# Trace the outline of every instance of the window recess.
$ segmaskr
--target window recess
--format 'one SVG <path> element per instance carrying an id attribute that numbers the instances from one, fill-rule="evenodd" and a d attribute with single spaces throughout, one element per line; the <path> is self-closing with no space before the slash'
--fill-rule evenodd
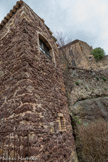
<path id="1" fill-rule="evenodd" d="M 39 40 L 40 50 L 43 54 L 47 55 L 50 59 L 52 59 L 51 54 L 51 48 L 47 41 L 48 40 L 44 40 L 46 39 L 41 36 L 39 36 Z"/>

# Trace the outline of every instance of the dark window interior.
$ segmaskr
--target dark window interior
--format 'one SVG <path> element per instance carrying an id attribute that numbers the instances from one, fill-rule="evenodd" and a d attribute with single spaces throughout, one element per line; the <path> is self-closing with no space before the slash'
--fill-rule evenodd
<path id="1" fill-rule="evenodd" d="M 75 60 L 72 60 L 72 66 L 76 66 Z"/>
<path id="2" fill-rule="evenodd" d="M 89 60 L 92 60 L 92 57 L 89 57 Z"/>
<path id="3" fill-rule="evenodd" d="M 39 41 L 40 45 L 40 48 L 41 52 L 42 52 L 48 56 L 50 56 L 50 50 L 44 42 L 40 39 Z"/>
<path id="4" fill-rule="evenodd" d="M 60 117 L 61 129 L 65 128 L 64 127 L 64 121 L 63 117 Z"/>

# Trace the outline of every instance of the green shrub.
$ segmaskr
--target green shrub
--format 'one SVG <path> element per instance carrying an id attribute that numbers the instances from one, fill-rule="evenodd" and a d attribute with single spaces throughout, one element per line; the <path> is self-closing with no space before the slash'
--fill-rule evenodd
<path id="1" fill-rule="evenodd" d="M 78 86 L 79 86 L 79 82 L 77 81 L 74 83 Z"/>
<path id="2" fill-rule="evenodd" d="M 76 116 L 73 115 L 72 117 L 73 121 L 77 124 L 81 124 L 81 120 Z"/>
<path id="3" fill-rule="evenodd" d="M 108 80 L 104 77 L 102 77 L 100 78 L 104 81 L 106 81 Z"/>
<path id="4" fill-rule="evenodd" d="M 91 51 L 91 53 L 94 57 L 96 61 L 98 61 L 102 59 L 104 57 L 105 53 L 103 49 L 99 47 L 97 48 L 96 48 Z"/>
<path id="5" fill-rule="evenodd" d="M 99 81 L 99 77 L 96 77 L 97 81 Z"/>

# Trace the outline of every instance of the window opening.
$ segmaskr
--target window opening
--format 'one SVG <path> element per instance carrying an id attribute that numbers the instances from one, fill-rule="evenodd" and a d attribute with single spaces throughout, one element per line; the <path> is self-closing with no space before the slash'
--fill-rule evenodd
<path id="1" fill-rule="evenodd" d="M 48 42 L 47 43 L 47 39 L 46 41 L 45 38 L 40 35 L 39 34 L 39 39 L 40 51 L 46 55 L 51 59 L 52 58 L 50 54 L 51 52 L 51 48 Z"/>
<path id="2" fill-rule="evenodd" d="M 76 66 L 75 60 L 72 60 L 72 66 Z"/>
<path id="3" fill-rule="evenodd" d="M 61 129 L 64 129 L 65 125 L 63 117 L 60 117 L 60 119 Z"/>

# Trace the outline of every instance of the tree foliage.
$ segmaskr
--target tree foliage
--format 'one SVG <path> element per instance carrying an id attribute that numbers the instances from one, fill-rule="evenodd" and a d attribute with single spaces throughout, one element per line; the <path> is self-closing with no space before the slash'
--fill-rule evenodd
<path id="1" fill-rule="evenodd" d="M 105 54 L 104 50 L 101 48 L 100 47 L 93 49 L 91 52 L 91 53 L 94 57 L 96 60 L 97 61 L 101 60 L 104 56 Z"/>

